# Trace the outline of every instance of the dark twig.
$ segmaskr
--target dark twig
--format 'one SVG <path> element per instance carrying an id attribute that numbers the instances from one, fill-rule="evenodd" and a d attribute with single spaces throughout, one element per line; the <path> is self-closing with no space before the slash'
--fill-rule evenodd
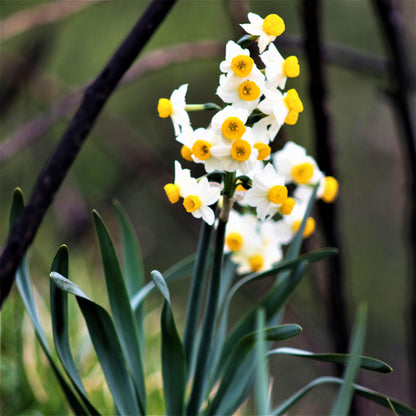
<path id="1" fill-rule="evenodd" d="M 337 177 L 335 162 L 335 150 L 332 136 L 327 91 L 327 81 L 322 57 L 323 49 L 321 34 L 319 30 L 322 26 L 321 21 L 320 0 L 304 0 L 301 7 L 304 29 L 304 46 L 310 73 L 310 94 L 314 124 L 317 162 L 320 168 L 327 175 Z M 325 278 L 328 290 L 325 301 L 327 319 L 333 344 L 337 352 L 345 352 L 348 348 L 348 327 L 344 283 L 344 275 L 342 265 L 342 255 L 341 242 L 339 236 L 337 216 L 337 203 L 328 204 L 320 203 L 319 208 L 320 221 L 323 233 L 328 245 L 340 249 L 340 254 L 328 260 L 328 274 Z"/>
<path id="2" fill-rule="evenodd" d="M 408 324 L 408 349 L 410 397 L 412 404 L 416 406 L 416 254 L 416 149 L 415 114 L 411 107 L 409 83 L 411 78 L 411 68 L 405 45 L 404 17 L 400 9 L 397 1 L 387 0 L 373 0 L 373 5 L 378 16 L 388 52 L 391 60 L 390 69 L 389 93 L 397 121 L 405 165 L 408 191 L 408 200 L 406 206 L 408 210 L 405 216 L 407 237 L 409 242 L 409 300 L 408 315 L 405 320 Z"/>
<path id="3" fill-rule="evenodd" d="M 86 89 L 82 103 L 71 121 L 54 153 L 42 172 L 30 199 L 21 216 L 16 220 L 0 258 L 0 282 L 1 286 L 0 301 L 0 307 L 8 295 L 13 284 L 16 271 L 26 251 L 31 243 L 54 196 L 79 152 L 95 121 L 115 87 L 159 25 L 167 15 L 176 0 L 153 0 L 144 13 L 94 82 Z"/>

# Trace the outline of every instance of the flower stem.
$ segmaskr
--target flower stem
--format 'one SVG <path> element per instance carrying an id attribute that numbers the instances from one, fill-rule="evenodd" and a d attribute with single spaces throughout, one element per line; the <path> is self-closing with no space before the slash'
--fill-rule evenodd
<path id="1" fill-rule="evenodd" d="M 216 320 L 218 302 L 220 293 L 221 273 L 223 258 L 224 241 L 226 226 L 226 222 L 220 218 L 217 229 L 216 235 L 213 264 L 207 304 L 197 358 L 193 383 L 191 394 L 186 411 L 186 415 L 197 415 L 203 401 L 208 378 L 207 373 L 208 358 L 214 336 L 214 328 Z"/>

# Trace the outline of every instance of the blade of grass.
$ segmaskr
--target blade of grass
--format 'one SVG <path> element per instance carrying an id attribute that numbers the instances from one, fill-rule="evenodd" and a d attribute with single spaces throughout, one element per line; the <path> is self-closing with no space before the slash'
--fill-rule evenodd
<path id="1" fill-rule="evenodd" d="M 282 347 L 269 351 L 267 355 L 276 355 L 280 354 L 320 361 L 346 365 L 348 362 L 349 356 L 348 354 L 332 353 L 313 353 L 309 351 L 293 348 Z M 380 360 L 364 356 L 360 356 L 360 368 L 363 369 L 375 372 L 387 374 L 394 370 L 386 363 Z"/>
<path id="2" fill-rule="evenodd" d="M 127 291 L 130 299 L 131 300 L 134 294 L 145 286 L 144 267 L 139 244 L 133 227 L 124 209 L 119 201 L 113 201 L 114 205 L 117 211 L 120 228 L 122 233 L 124 259 L 124 273 Z M 138 334 L 141 346 L 141 351 L 143 354 L 144 345 L 143 320 L 144 318 L 142 308 L 138 307 L 134 312 L 135 319 L 137 324 Z"/>
<path id="3" fill-rule="evenodd" d="M 358 373 L 360 362 L 360 358 L 364 343 L 366 330 L 367 308 L 366 304 L 361 304 L 358 310 L 356 320 L 353 329 L 351 344 L 349 349 L 350 355 L 344 375 L 344 382 L 342 385 L 331 413 L 331 416 L 346 416 L 350 408 L 354 389 L 353 384 L 355 381 Z"/>
<path id="4" fill-rule="evenodd" d="M 416 416 L 416 410 L 411 408 L 403 403 L 375 391 L 353 383 L 353 387 L 356 394 L 372 401 L 386 408 L 391 409 L 391 403 L 394 407 L 394 408 L 398 415 L 405 416 Z M 271 414 L 274 416 L 279 416 L 284 414 L 299 400 L 315 387 L 324 384 L 343 384 L 345 380 L 335 377 L 321 377 L 314 380 L 305 386 L 289 398 L 277 408 L 273 410 Z"/>
<path id="5" fill-rule="evenodd" d="M 217 391 L 212 401 L 208 410 L 208 414 L 231 414 L 236 404 L 240 402 L 242 396 L 246 390 L 246 386 L 250 383 L 255 374 L 256 364 L 255 356 L 252 351 L 255 345 L 258 331 L 254 331 L 241 339 L 233 349 L 224 366 L 224 373 Z M 262 335 L 266 341 L 281 341 L 298 335 L 301 331 L 301 327 L 293 324 L 289 324 L 263 329 Z"/>
<path id="6" fill-rule="evenodd" d="M 168 415 L 180 415 L 184 414 L 185 402 L 186 374 L 186 360 L 184 348 L 178 333 L 171 308 L 169 291 L 162 275 L 157 271 L 152 271 L 152 278 L 165 299 L 163 305 L 161 316 L 161 345 L 163 385 L 166 407 L 166 411 Z"/>
<path id="7" fill-rule="evenodd" d="M 199 410 L 204 399 L 208 380 L 207 374 L 209 353 L 213 342 L 213 337 L 220 291 L 221 279 L 221 274 L 223 262 L 224 243 L 226 224 L 223 220 L 219 219 L 216 232 L 216 236 L 214 250 L 214 254 L 211 278 L 208 295 L 207 303 L 196 362 L 195 371 L 191 393 L 186 410 L 186 415 L 193 415 L 198 414 Z"/>
<path id="8" fill-rule="evenodd" d="M 74 414 L 87 414 L 86 410 L 81 402 L 75 394 L 56 365 L 52 357 L 50 349 L 39 318 L 31 286 L 26 257 L 24 257 L 22 262 L 19 267 L 16 274 L 16 284 L 26 310 L 32 323 L 36 337 L 40 344 L 55 375 Z M 13 222 L 20 214 L 24 208 L 24 197 L 20 187 L 14 190 L 10 212 L 10 218 L 9 227 L 11 228 Z"/>
<path id="9" fill-rule="evenodd" d="M 196 258 L 193 272 L 186 315 L 186 319 L 184 335 L 184 345 L 186 358 L 188 369 L 191 369 L 191 359 L 192 359 L 196 336 L 197 327 L 201 311 L 201 307 L 207 272 L 207 261 L 212 233 L 213 227 L 202 221 L 199 239 Z"/>
<path id="10" fill-rule="evenodd" d="M 260 309 L 257 314 L 256 352 L 256 370 L 255 393 L 255 400 L 257 412 L 258 415 L 266 415 L 270 414 L 268 394 L 269 374 L 268 375 L 267 362 L 266 349 L 264 333 L 265 321 L 265 313 L 263 309 Z"/>
<path id="11" fill-rule="evenodd" d="M 256 316 L 256 312 L 258 308 L 264 308 L 266 315 L 266 322 L 274 318 L 279 311 L 285 304 L 290 296 L 303 278 L 307 263 L 304 260 L 295 267 L 291 274 L 286 275 L 285 279 L 281 280 L 278 286 L 274 287 L 240 320 L 226 340 L 216 369 L 216 375 L 215 379 L 217 380 L 224 368 L 224 365 L 230 353 L 239 340 L 255 328 Z"/>
<path id="12" fill-rule="evenodd" d="M 177 263 L 164 272 L 163 271 L 163 276 L 165 276 L 165 280 L 171 282 L 178 280 L 187 276 L 191 273 L 194 266 L 195 258 L 195 254 L 192 254 Z M 133 310 L 136 310 L 141 304 L 148 294 L 152 292 L 155 288 L 155 284 L 153 281 L 149 281 L 140 291 L 137 292 L 131 300 L 131 306 Z"/>
<path id="13" fill-rule="evenodd" d="M 94 221 L 99 242 L 107 289 L 109 299 L 112 313 L 117 331 L 119 335 L 122 347 L 130 367 L 132 376 L 134 380 L 140 408 L 142 414 L 145 414 L 146 404 L 144 376 L 142 357 L 140 345 L 138 338 L 137 329 L 134 320 L 133 312 L 130 306 L 130 300 L 127 291 L 124 279 L 111 237 L 103 221 L 96 211 L 93 211 Z"/>
<path id="14" fill-rule="evenodd" d="M 74 295 L 80 308 L 86 322 L 90 337 L 106 379 L 117 409 L 123 414 L 132 414 L 137 415 L 142 414 L 136 399 L 136 393 L 133 384 L 126 366 L 126 358 L 123 353 L 119 338 L 113 322 L 110 316 L 106 310 L 86 296 L 79 287 L 63 276 L 56 272 L 51 272 L 51 278 L 58 289 Z"/>
<path id="15" fill-rule="evenodd" d="M 71 352 L 68 334 L 68 320 L 67 297 L 67 293 L 58 289 L 51 279 L 50 282 L 50 298 L 53 336 L 55 346 L 59 359 L 75 389 L 81 399 L 84 403 L 90 414 L 95 415 L 99 415 L 98 411 L 92 404 L 82 383 Z M 52 263 L 51 272 L 54 271 L 64 275 L 68 275 L 68 249 L 65 245 L 60 247 Z"/>

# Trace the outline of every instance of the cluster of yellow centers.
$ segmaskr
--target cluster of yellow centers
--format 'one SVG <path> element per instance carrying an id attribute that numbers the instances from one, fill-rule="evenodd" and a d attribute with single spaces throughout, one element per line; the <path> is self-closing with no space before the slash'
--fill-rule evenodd
<path id="1" fill-rule="evenodd" d="M 243 238 L 241 234 L 236 232 L 232 232 L 227 235 L 227 236 L 225 241 L 230 250 L 234 252 L 241 250 L 241 249 L 243 245 Z"/>
<path id="2" fill-rule="evenodd" d="M 172 115 L 173 111 L 173 107 L 171 102 L 170 100 L 165 98 L 164 98 L 159 99 L 159 100 L 157 109 L 159 114 L 159 117 L 164 118 L 166 118 Z"/>
<path id="3" fill-rule="evenodd" d="M 247 77 L 251 72 L 253 68 L 254 64 L 254 60 L 250 57 L 246 55 L 238 55 L 231 59 L 231 68 L 235 75 L 236 75 L 240 77 Z"/>
<path id="4" fill-rule="evenodd" d="M 222 125 L 221 130 L 224 136 L 229 139 L 232 140 L 240 139 L 244 134 L 246 130 L 246 128 L 243 122 L 237 117 L 229 117 L 227 118 L 226 118 Z"/>
<path id="5" fill-rule="evenodd" d="M 285 123 L 291 125 L 295 124 L 297 121 L 299 113 L 303 111 L 303 104 L 299 97 L 298 92 L 294 89 L 288 90 L 284 99 L 285 104 L 289 111 L 289 113 L 285 119 Z"/>
<path id="6" fill-rule="evenodd" d="M 238 89 L 238 93 L 240 98 L 245 101 L 253 101 L 260 97 L 261 91 L 257 84 L 253 81 L 243 81 L 245 82 L 241 83 Z"/>
<path id="7" fill-rule="evenodd" d="M 285 29 L 285 25 L 283 19 L 279 16 L 275 14 L 269 14 L 263 21 L 262 27 L 265 33 L 270 36 L 279 36 L 283 33 Z"/>
<path id="8" fill-rule="evenodd" d="M 307 220 L 303 234 L 303 237 L 306 238 L 308 237 L 314 232 L 316 224 L 314 219 L 311 217 L 310 216 Z M 301 224 L 302 220 L 296 220 L 292 225 L 292 229 L 295 233 L 296 232 L 298 231 Z"/>
<path id="9" fill-rule="evenodd" d="M 308 184 L 314 173 L 314 167 L 312 163 L 306 162 L 295 166 L 292 168 L 291 173 L 294 181 L 298 184 Z"/>

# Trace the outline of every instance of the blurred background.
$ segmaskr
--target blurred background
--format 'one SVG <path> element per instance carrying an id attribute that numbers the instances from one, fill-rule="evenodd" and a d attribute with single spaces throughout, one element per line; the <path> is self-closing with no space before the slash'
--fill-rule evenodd
<path id="1" fill-rule="evenodd" d="M 65 242 L 70 247 L 70 276 L 93 300 L 107 305 L 105 286 L 91 214 L 93 208 L 101 214 L 115 239 L 119 239 L 113 199 L 121 201 L 137 231 L 148 277 L 151 269 L 164 270 L 195 250 L 200 223 L 178 206 L 171 206 L 164 194 L 163 185 L 172 180 L 174 160 L 181 158 L 170 121 L 158 118 L 156 108 L 159 97 L 168 97 L 180 84 L 189 83 L 187 103 L 221 102 L 215 95 L 225 42 L 242 36 L 238 23 L 245 23 L 247 10 L 263 16 L 277 12 L 286 22 L 286 31 L 276 43 L 284 57 L 294 53 L 300 58 L 301 78 L 289 81 L 288 87 L 297 89 L 306 107 L 297 124 L 281 131 L 275 143 L 278 149 L 289 139 L 306 147 L 314 156 L 313 110 L 308 91 L 309 75 L 304 52 L 299 46 L 304 34 L 299 1 L 287 0 L 261 1 L 179 0 L 108 102 L 43 221 L 27 257 L 44 327 L 50 326 L 48 315 L 49 268 L 58 247 Z M 409 321 L 411 251 L 408 244 L 409 192 L 406 158 L 387 91 L 392 82 L 385 69 L 386 49 L 372 1 L 327 0 L 322 2 L 322 30 L 324 46 L 330 51 L 326 64 L 328 94 L 326 103 L 331 119 L 334 153 L 340 187 L 338 215 L 348 318 L 351 322 L 358 302 L 367 301 L 369 312 L 365 354 L 386 361 L 395 369 L 391 375 L 374 375 L 363 372 L 358 382 L 410 404 L 411 399 L 406 348 L 406 331 Z M 73 1 L 1 0 L 1 60 L 0 234 L 2 246 L 7 236 L 9 207 L 14 187 L 21 187 L 27 199 L 44 164 L 48 160 L 79 103 L 83 88 L 98 74 L 144 10 L 149 1 L 105 0 Z M 65 414 L 69 410 L 37 343 L 15 288 L 1 311 L 1 379 L 0 392 L 1 414 Z M 314 268 L 293 296 L 283 321 L 301 324 L 303 333 L 288 345 L 324 353 L 332 350 L 322 292 L 326 283 Z M 94 403 L 112 413 L 111 404 L 77 307 L 71 301 L 71 333 L 74 351 Z M 294 359 L 271 358 L 271 369 L 274 379 L 274 402 L 281 401 L 317 376 L 333 374 L 332 367 Z M 147 365 L 147 383 L 152 395 L 149 405 L 154 415 L 162 412 L 158 330 L 161 299 L 156 295 L 149 301 Z M 321 387 L 298 403 L 295 414 L 324 414 L 331 406 L 331 388 Z M 403 14 L 408 52 L 416 49 L 416 1 L 399 1 Z M 268 288 L 269 282 L 253 285 L 239 295 L 232 311 L 235 320 Z M 188 280 L 171 285 L 173 303 L 178 323 L 182 326 L 188 288 Z M 191 113 L 193 127 L 206 126 L 213 113 Z M 380 407 L 369 406 L 367 414 L 390 414 Z M 415 117 L 414 82 L 409 88 Z M 307 245 L 319 247 L 319 233 Z M 241 410 L 242 414 L 250 414 L 250 402 Z M 415 68 L 415 53 L 408 57 Z M 355 59 L 347 60 L 351 50 Z"/>

